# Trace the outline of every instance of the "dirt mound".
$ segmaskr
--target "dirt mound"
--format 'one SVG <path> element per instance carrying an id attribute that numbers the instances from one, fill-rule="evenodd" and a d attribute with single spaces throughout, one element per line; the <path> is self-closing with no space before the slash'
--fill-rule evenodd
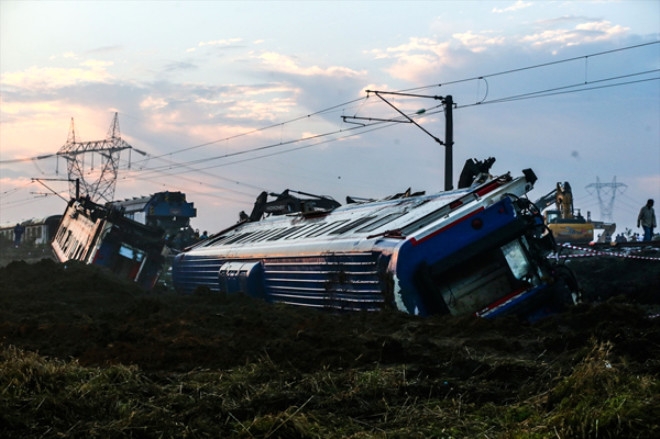
<path id="1" fill-rule="evenodd" d="M 618 436 L 652 437 L 659 433 L 660 318 L 651 317 L 660 306 L 660 261 L 600 257 L 569 260 L 589 302 L 532 325 L 513 319 L 489 320 L 440 316 L 423 319 L 394 312 L 364 313 L 337 313 L 265 303 L 242 296 L 226 297 L 214 294 L 177 295 L 166 291 L 148 293 L 97 268 L 76 263 L 58 264 L 47 259 L 36 263 L 14 262 L 0 269 L 0 338 L 2 345 L 0 388 L 6 389 L 0 404 L 0 423 L 5 437 L 38 436 L 105 437 L 139 433 L 143 437 L 219 436 L 234 437 L 468 437 L 488 431 L 488 437 L 614 437 Z M 97 395 L 87 403 L 79 399 L 83 395 Z"/>

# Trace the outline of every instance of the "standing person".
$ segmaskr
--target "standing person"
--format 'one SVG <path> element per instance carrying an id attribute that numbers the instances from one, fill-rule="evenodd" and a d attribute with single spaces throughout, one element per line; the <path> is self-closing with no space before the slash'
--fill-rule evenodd
<path id="1" fill-rule="evenodd" d="M 22 237 L 25 230 L 24 226 L 23 226 L 19 223 L 18 222 L 14 228 L 14 244 L 16 248 L 18 248 L 21 242 Z"/>
<path id="2" fill-rule="evenodd" d="M 637 226 L 643 228 L 644 234 L 643 241 L 651 241 L 653 236 L 653 230 L 657 225 L 654 209 L 653 210 L 654 201 L 653 199 L 649 199 L 644 207 L 642 207 L 639 213 L 637 221 Z"/>

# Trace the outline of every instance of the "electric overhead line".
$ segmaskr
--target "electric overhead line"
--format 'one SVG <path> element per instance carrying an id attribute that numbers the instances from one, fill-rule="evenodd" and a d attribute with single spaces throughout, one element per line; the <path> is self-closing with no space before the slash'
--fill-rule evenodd
<path id="1" fill-rule="evenodd" d="M 397 91 L 401 93 L 416 91 L 479 80 L 521 72 L 581 60 L 585 60 L 614 53 L 636 49 L 652 45 L 660 44 L 660 40 L 636 45 L 613 49 L 580 56 L 513 69 L 441 83 L 438 83 Z M 354 103 L 367 101 L 368 97 L 354 99 L 343 103 L 337 104 L 315 112 L 299 116 L 289 120 L 259 128 L 246 132 L 211 141 L 155 156 L 151 155 L 142 160 L 156 159 L 181 153 L 246 136 L 270 129 L 279 127 L 338 109 Z M 480 101 L 470 104 L 457 105 L 456 109 L 487 103 L 498 103 L 530 97 L 545 97 L 545 93 L 568 88 L 576 87 L 633 76 L 659 72 L 660 68 L 643 72 L 637 72 L 632 74 L 592 81 L 585 80 L 583 83 L 506 97 L 490 101 L 486 101 L 486 96 Z M 56 154 L 46 154 L 35 157 L 5 160 L 0 160 L 0 164 L 7 164 L 35 160 L 39 160 L 56 156 Z M 624 85 L 655 80 L 660 80 L 660 76 L 626 83 L 619 83 L 601 87 L 596 87 L 591 89 Z M 137 164 L 142 161 L 136 159 L 133 163 Z M 426 115 L 440 112 L 443 110 L 432 113 L 427 112 Z M 585 91 L 580 89 L 572 92 L 578 92 Z M 245 153 L 250 152 L 248 149 Z"/>
<path id="2" fill-rule="evenodd" d="M 368 101 L 368 97 L 352 100 L 283 122 L 252 130 L 247 132 L 184 148 L 156 156 L 147 154 L 143 160 L 159 159 L 169 163 L 160 167 L 144 168 L 138 172 L 160 174 L 164 177 L 190 172 L 198 172 L 208 169 L 262 158 L 279 154 L 283 154 L 361 134 L 377 129 L 387 128 L 390 124 L 378 126 L 386 122 L 379 121 L 359 126 L 341 129 L 330 132 L 287 141 L 282 141 L 267 145 L 206 158 L 177 163 L 163 158 L 185 152 L 246 136 L 335 111 L 360 102 L 362 106 Z M 585 65 L 588 59 L 613 53 L 629 50 L 660 43 L 656 41 L 581 56 L 478 76 L 459 80 L 402 90 L 401 92 L 408 92 L 478 80 L 486 82 L 486 92 L 482 99 L 470 104 L 456 105 L 456 110 L 479 105 L 509 102 L 518 100 L 540 98 L 562 94 L 575 93 L 609 87 L 615 87 L 649 81 L 660 80 L 660 76 L 633 81 L 604 84 L 611 81 L 659 72 L 660 69 L 651 70 L 597 80 L 537 91 L 490 100 L 487 100 L 488 92 L 488 78 L 521 72 L 579 60 L 585 60 Z M 311 144 L 289 149 L 274 153 L 261 155 L 225 164 L 213 165 L 202 168 L 194 168 L 197 164 L 244 155 L 278 147 L 284 147 L 333 135 L 338 137 Z M 43 159 L 55 156 L 55 153 L 35 157 L 0 161 L 1 164 Z M 427 116 L 443 112 L 444 108 L 427 110 L 422 116 Z M 188 168 L 184 171 L 168 172 L 178 168 Z M 417 114 L 410 113 L 409 117 L 421 117 Z M 585 85 L 601 84 L 590 88 Z M 134 161 L 136 165 L 142 161 Z"/>
<path id="3" fill-rule="evenodd" d="M 215 168 L 227 166 L 254 160 L 288 153 L 316 146 L 333 142 L 339 139 L 335 138 L 327 139 L 312 144 L 300 146 L 281 151 L 272 152 L 254 157 L 244 158 L 244 159 L 212 165 L 201 168 L 189 168 L 184 171 L 179 171 L 175 173 L 168 173 L 167 176 L 179 175 L 190 172 L 200 172 Z M 343 136 L 340 139 L 343 139 L 386 128 L 392 124 L 384 124 L 378 127 L 374 127 L 367 130 L 363 130 L 358 133 L 350 133 Z M 162 178 L 161 174 L 149 177 L 132 177 L 136 179 L 151 179 Z M 212 177 L 223 178 L 214 174 L 210 174 Z M 165 172 L 161 170 L 155 174 Z M 271 146 L 280 146 L 280 143 Z M 307 139 L 299 139 L 298 141 L 306 140 Z M 313 138 L 317 138 L 319 136 L 312 136 Z M 235 190 L 229 189 L 228 190 L 236 192 Z M 204 162 L 208 162 L 210 160 L 204 160 Z M 233 182 L 235 180 L 226 179 Z M 292 143 L 296 143 L 297 141 L 293 141 Z M 344 132 L 349 130 L 343 130 Z"/>
<path id="4" fill-rule="evenodd" d="M 443 83 L 437 83 L 419 87 L 401 90 L 403 92 L 410 92 L 422 90 L 449 85 L 451 85 L 494 77 L 526 71 L 556 65 L 568 63 L 578 60 L 585 60 L 585 63 L 589 58 L 593 58 L 606 55 L 613 53 L 636 49 L 653 45 L 660 44 L 660 41 L 654 41 L 646 43 L 598 52 L 592 54 L 573 57 L 560 60 L 537 64 L 520 68 L 511 69 L 484 75 L 477 76 Z"/>
<path id="5" fill-rule="evenodd" d="M 263 146 L 221 155 L 179 163 L 176 167 L 182 167 L 191 166 L 200 163 L 207 163 L 211 161 L 249 154 L 257 151 L 279 147 L 303 142 L 316 138 L 334 135 L 338 135 L 347 131 L 356 130 L 362 130 L 368 127 L 385 123 L 384 121 L 375 121 L 371 123 L 351 128 L 336 130 L 335 131 L 288 141 L 284 142 L 279 142 Z M 481 101 L 470 104 L 456 105 L 455 109 L 461 109 L 480 105 L 501 103 L 527 99 L 539 98 L 588 91 L 603 88 L 634 84 L 635 83 L 656 80 L 660 80 L 660 77 L 635 81 L 631 81 L 624 83 L 611 84 L 588 88 L 567 90 L 552 89 L 548 89 L 526 94 L 512 96 L 491 101 Z M 428 116 L 444 112 L 443 108 L 438 110 L 425 111 L 424 116 Z M 157 172 L 162 169 L 172 169 L 172 165 L 159 168 L 153 168 L 145 169 L 146 172 L 150 171 Z M 254 160 L 264 157 L 259 155 L 258 157 L 245 159 L 244 161 Z M 412 112 L 411 117 L 420 117 Z M 210 166 L 202 169 L 207 169 L 218 166 Z M 366 131 L 362 131 L 356 134 L 361 134 Z M 342 138 L 346 136 L 340 136 L 337 138 Z M 575 84 L 569 87 L 576 87 Z M 192 172 L 192 170 L 184 172 Z"/>
<path id="6" fill-rule="evenodd" d="M 456 105 L 455 109 L 460 109 L 480 105 L 546 97 L 633 84 L 643 82 L 660 80 L 660 77 L 647 78 L 639 80 L 606 84 L 612 81 L 660 72 L 660 68 L 625 75 L 621 75 L 597 80 L 586 80 L 581 83 L 573 84 L 490 100 L 487 100 L 488 90 L 482 99 L 470 104 Z M 444 83 L 404 90 L 401 92 L 415 91 L 435 87 L 477 80 L 485 80 L 490 77 L 500 76 L 574 61 L 582 59 L 584 60 L 617 52 L 634 49 L 660 43 L 657 41 L 576 57 L 515 69 Z M 247 154 L 261 150 L 303 142 L 313 138 L 338 134 L 347 130 L 336 130 L 336 131 L 289 141 L 276 143 L 268 145 L 207 158 L 185 162 L 179 166 L 185 166 Z M 356 99 L 343 104 L 339 104 L 306 116 L 301 116 L 286 122 L 271 125 L 251 132 L 261 131 L 304 119 L 346 105 L 361 101 L 363 99 Z M 195 148 L 235 138 L 238 136 L 232 136 L 227 138 L 183 149 L 178 151 L 185 151 Z M 422 116 L 426 116 L 444 112 L 443 108 L 427 110 Z M 360 127 L 355 127 L 356 130 L 377 124 L 384 121 L 376 121 Z M 410 117 L 420 117 L 416 113 L 410 113 Z M 259 156 L 248 160 L 254 160 L 263 157 Z"/>
<path id="7" fill-rule="evenodd" d="M 307 119 L 311 117 L 329 112 L 338 108 L 344 107 L 347 105 L 364 100 L 364 98 L 359 98 L 357 99 L 351 100 L 344 103 L 334 105 L 325 109 L 321 110 L 301 116 L 296 117 L 290 120 L 255 129 L 242 133 L 188 147 L 156 156 L 151 156 L 152 159 L 157 159 L 189 151 L 203 147 L 225 142 L 250 135 L 270 129 L 280 127 L 292 123 Z M 140 161 L 136 161 L 135 163 L 140 163 Z"/>

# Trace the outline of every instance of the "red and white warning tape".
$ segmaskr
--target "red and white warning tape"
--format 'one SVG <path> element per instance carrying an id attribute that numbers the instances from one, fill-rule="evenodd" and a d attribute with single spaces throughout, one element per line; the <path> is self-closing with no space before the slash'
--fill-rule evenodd
<path id="1" fill-rule="evenodd" d="M 569 244 L 562 244 L 561 247 L 580 251 L 583 253 L 561 254 L 554 254 L 549 258 L 564 259 L 584 257 L 605 256 L 625 258 L 632 259 L 647 260 L 660 261 L 660 257 L 656 257 L 640 256 L 632 254 L 617 252 L 613 252 L 598 250 L 587 248 L 574 246 Z"/>

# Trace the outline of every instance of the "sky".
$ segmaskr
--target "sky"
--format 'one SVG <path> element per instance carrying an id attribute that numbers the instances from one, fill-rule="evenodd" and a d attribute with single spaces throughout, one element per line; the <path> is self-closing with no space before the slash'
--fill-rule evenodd
<path id="1" fill-rule="evenodd" d="M 444 98 L 453 99 L 453 185 L 467 159 L 496 157 L 491 173 L 521 175 L 524 168 L 532 168 L 539 178 L 529 196 L 533 201 L 555 188 L 557 182 L 570 182 L 576 208 L 596 220 L 615 221 L 619 232 L 636 228 L 636 214 L 650 197 L 660 202 L 660 2 L 653 0 L 597 1 L 306 1 L 23 1 L 0 0 L 0 225 L 64 212 L 69 193 L 66 158 L 56 155 L 66 144 L 73 125 L 76 142 L 106 140 L 116 112 L 122 139 L 134 149 L 120 152 L 114 199 L 125 199 L 165 191 L 182 191 L 198 210 L 191 226 L 212 233 L 236 223 L 240 211 L 250 212 L 260 191 L 278 193 L 286 189 L 330 196 L 344 204 L 346 196 L 379 198 L 407 190 L 437 192 L 445 188 L 445 145 L 445 123 Z M 104 159 L 99 153 L 78 156 L 90 182 L 97 178 Z M 404 92 L 413 96 L 372 92 Z"/>

